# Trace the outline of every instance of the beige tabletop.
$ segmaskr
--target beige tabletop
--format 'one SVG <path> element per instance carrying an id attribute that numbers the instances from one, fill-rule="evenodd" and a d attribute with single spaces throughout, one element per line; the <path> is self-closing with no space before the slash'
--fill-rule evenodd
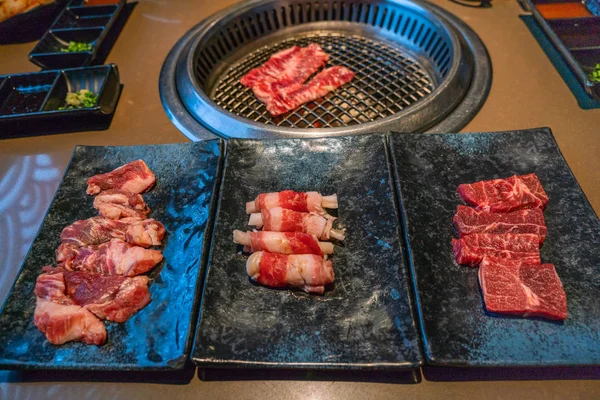
<path id="1" fill-rule="evenodd" d="M 167 53 L 184 33 L 203 18 L 235 2 L 231 0 L 210 1 L 206 0 L 141 0 L 134 10 L 106 61 L 118 65 L 124 89 L 110 128 L 105 131 L 75 133 L 0 141 L 0 302 L 4 299 L 41 222 L 75 145 L 124 145 L 183 142 L 188 140 L 171 124 L 161 105 L 158 90 L 158 76 Z M 459 6 L 446 0 L 433 0 L 460 17 L 477 32 L 487 47 L 492 60 L 494 73 L 490 95 L 482 109 L 463 131 L 495 131 L 547 126 L 551 128 L 566 160 L 597 213 L 600 209 L 600 109 L 582 110 L 564 82 L 519 16 L 522 12 L 515 0 L 494 0 L 492 9 L 476 9 Z M 485 399 L 508 398 L 549 399 L 553 398 L 600 399 L 600 381 L 518 381 L 445 383 L 424 381 L 418 385 L 342 382 L 283 381 L 234 381 L 204 382 L 194 378 L 188 385 L 173 385 L 134 383 L 8 383 L 11 373 L 0 371 L 0 399 L 27 398 L 44 398 L 185 399 L 257 398 L 266 399 L 396 399 L 465 398 Z M 18 45 L 0 46 L 0 75 L 40 70 L 26 58 L 36 42 Z"/>

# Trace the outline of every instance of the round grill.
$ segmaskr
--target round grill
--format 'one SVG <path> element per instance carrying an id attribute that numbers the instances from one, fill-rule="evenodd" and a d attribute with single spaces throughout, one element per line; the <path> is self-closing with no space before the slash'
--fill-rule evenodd
<path id="1" fill-rule="evenodd" d="M 483 48 L 483 54 L 474 55 L 473 38 L 462 35 L 460 24 L 435 7 L 421 2 L 402 0 L 358 1 L 319 0 L 313 1 L 289 0 L 285 1 L 253 0 L 227 9 L 201 23 L 184 36 L 168 57 L 161 73 L 160 87 L 163 104 L 172 120 L 184 133 L 193 138 L 202 138 L 211 133 L 226 137 L 314 137 L 388 131 L 419 132 L 438 124 L 464 102 L 471 116 L 480 106 L 488 93 L 491 69 L 485 49 L 475 36 L 475 47 Z M 354 80 L 321 98 L 310 102 L 274 118 L 250 90 L 239 83 L 240 78 L 252 69 L 261 66 L 272 54 L 295 45 L 305 46 L 311 43 L 318 43 L 330 57 L 326 67 L 340 65 L 350 68 L 355 74 Z M 473 90 L 473 79 L 481 79 L 482 71 L 488 81 Z M 461 114 L 460 123 L 470 119 Z"/>
<path id="2" fill-rule="evenodd" d="M 356 35 L 328 32 L 319 32 L 283 40 L 270 46 L 264 47 L 249 54 L 226 70 L 210 96 L 218 105 L 235 114 L 262 123 L 286 127 L 311 128 L 338 127 L 359 124 L 394 115 L 429 94 L 433 89 L 433 79 L 423 66 L 414 58 L 383 42 L 373 40 Z M 343 65 L 355 72 L 355 77 L 351 82 L 320 99 L 304 104 L 297 109 L 277 117 L 272 117 L 264 105 L 254 97 L 251 89 L 240 84 L 239 80 L 249 71 L 265 63 L 272 54 L 295 45 L 306 46 L 311 43 L 318 43 L 331 58 L 326 66 Z"/>

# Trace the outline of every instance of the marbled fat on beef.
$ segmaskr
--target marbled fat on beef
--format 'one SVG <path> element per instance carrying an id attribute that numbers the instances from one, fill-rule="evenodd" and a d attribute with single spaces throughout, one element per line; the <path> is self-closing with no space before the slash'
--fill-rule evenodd
<path id="1" fill-rule="evenodd" d="M 152 187 L 155 182 L 155 176 L 143 160 L 136 160 L 117 168 L 110 172 L 93 176 L 87 179 L 88 184 L 87 193 L 91 195 L 99 193 L 103 190 L 118 189 L 133 193 L 143 193 Z"/>
<path id="2" fill-rule="evenodd" d="M 476 266 L 482 261 L 485 256 L 492 257 L 519 260 L 525 263 L 534 264 L 540 264 L 541 262 L 539 247 L 539 237 L 535 234 L 471 234 L 459 239 L 452 239 L 453 250 L 457 263 L 470 266 Z"/>
<path id="3" fill-rule="evenodd" d="M 150 212 L 149 208 L 144 201 L 142 195 L 133 193 L 118 189 L 110 189 L 102 192 L 95 197 L 93 205 L 101 216 L 111 219 L 118 219 L 130 217 L 142 219 L 145 219 Z"/>
<path id="4" fill-rule="evenodd" d="M 543 213 L 539 208 L 517 210 L 512 212 L 504 213 L 491 213 L 483 211 L 479 211 L 473 208 L 459 205 L 453 220 L 460 236 L 476 233 L 501 234 L 506 233 L 526 233 L 537 234 L 541 245 L 545 239 L 547 229 L 545 223 Z"/>
<path id="5" fill-rule="evenodd" d="M 549 264 L 531 264 L 523 263 L 519 260 L 511 260 L 486 257 L 481 263 L 478 273 L 485 304 L 487 310 L 494 313 L 524 316 L 536 316 L 556 320 L 563 320 L 567 318 L 567 304 L 565 291 L 553 265 Z"/>

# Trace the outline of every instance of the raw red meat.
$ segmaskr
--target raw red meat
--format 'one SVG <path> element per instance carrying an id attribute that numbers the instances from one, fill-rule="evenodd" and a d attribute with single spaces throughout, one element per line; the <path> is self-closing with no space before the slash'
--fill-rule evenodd
<path id="1" fill-rule="evenodd" d="M 452 239 L 453 250 L 457 263 L 472 266 L 477 266 L 485 256 L 518 260 L 524 263 L 535 264 L 541 264 L 539 248 L 539 236 L 535 234 L 471 234 L 459 239 Z"/>
<path id="2" fill-rule="evenodd" d="M 287 254 L 313 254 L 320 255 L 333 253 L 333 247 L 332 243 L 326 242 L 319 242 L 315 236 L 300 232 L 271 232 L 267 231 L 253 232 L 244 232 L 237 230 L 233 230 L 233 242 L 246 246 L 249 252 L 253 252 L 262 250 L 274 253 Z"/>
<path id="3" fill-rule="evenodd" d="M 301 86 L 307 79 L 327 62 L 329 57 L 321 48 L 318 44 L 311 43 L 306 47 L 293 46 L 273 54 L 268 61 L 261 66 L 253 69 L 241 78 L 240 82 L 244 85 L 253 89 L 259 85 L 263 88 L 254 91 L 256 96 L 263 102 L 263 98 L 268 99 L 271 93 L 284 88 Z"/>
<path id="4" fill-rule="evenodd" d="M 143 219 L 149 214 L 150 210 L 144 201 L 142 195 L 133 193 L 118 189 L 114 189 L 103 191 L 97 195 L 94 201 L 93 205 L 98 211 L 101 216 L 112 219 L 117 219 L 131 217 Z"/>
<path id="5" fill-rule="evenodd" d="M 119 189 L 134 193 L 143 193 L 153 186 L 155 182 L 155 175 L 148 167 L 143 160 L 136 160 L 117 168 L 110 172 L 103 174 L 99 174 L 88 178 L 88 184 L 87 193 L 91 195 L 99 193 L 102 190 Z"/>
<path id="6" fill-rule="evenodd" d="M 114 239 L 109 242 L 97 245 L 79 247 L 68 243 L 62 243 L 56 251 L 56 259 L 59 266 L 68 270 L 81 270 L 98 274 L 107 275 L 119 275 L 132 276 L 141 274 L 151 269 L 163 259 L 162 253 L 157 250 L 151 250 L 126 243 L 118 239 Z"/>
<path id="7" fill-rule="evenodd" d="M 138 246 L 147 247 L 154 245 L 160 245 L 165 233 L 165 228 L 161 223 L 153 219 L 140 220 L 133 218 L 127 218 L 119 220 L 113 220 L 102 217 L 93 217 L 86 220 L 80 220 L 63 229 L 61 236 L 62 243 L 69 243 L 78 246 L 95 245 L 107 242 L 114 238 L 119 239 Z"/>
<path id="8" fill-rule="evenodd" d="M 264 210 L 280 207 L 282 208 L 300 212 L 311 212 L 328 217 L 324 208 L 330 208 L 334 209 L 338 208 L 337 194 L 323 196 L 316 192 L 296 192 L 292 190 L 285 190 L 280 192 L 263 193 L 258 195 L 255 200 L 246 203 L 246 212 L 249 214 Z"/>
<path id="9" fill-rule="evenodd" d="M 467 203 L 474 206 L 479 210 L 490 212 L 507 212 L 523 208 L 539 208 L 544 209 L 548 201 L 548 198 L 542 187 L 541 183 L 535 174 L 529 174 L 520 176 L 515 175 L 505 179 L 498 179 L 478 182 L 471 184 L 461 184 L 458 188 L 458 193 L 463 200 Z"/>
<path id="10" fill-rule="evenodd" d="M 332 238 L 339 240 L 345 240 L 344 230 L 337 230 L 332 228 L 333 219 L 328 219 L 320 215 L 311 213 L 301 212 L 286 209 L 279 207 L 269 209 L 262 209 L 260 213 L 254 213 L 250 215 L 248 225 L 255 226 L 258 228 L 262 227 L 265 231 L 286 232 L 301 232 L 313 235 L 323 240 L 328 240 Z"/>
<path id="11" fill-rule="evenodd" d="M 306 84 L 292 90 L 275 92 L 266 104 L 267 109 L 274 117 L 296 108 L 305 103 L 319 98 L 349 82 L 354 78 L 354 72 L 343 66 L 336 66 L 325 69 L 320 72 Z"/>
<path id="12" fill-rule="evenodd" d="M 74 303 L 84 307 L 100 318 L 118 322 L 124 322 L 150 302 L 151 296 L 148 287 L 149 278 L 145 276 L 137 276 L 132 278 L 121 276 L 106 276 L 80 271 L 65 271 L 64 276 L 66 287 L 66 293 L 73 299 Z"/>
<path id="13" fill-rule="evenodd" d="M 543 213 L 539 208 L 517 210 L 509 213 L 490 213 L 483 211 L 478 211 L 473 208 L 459 205 L 453 220 L 461 237 L 469 234 L 478 233 L 500 234 L 505 233 L 527 233 L 538 234 L 540 246 L 545 239 L 547 229 L 545 225 Z"/>
<path id="14" fill-rule="evenodd" d="M 276 53 L 261 67 L 253 69 L 240 80 L 242 84 L 252 89 L 256 97 L 266 105 L 267 109 L 272 115 L 277 116 L 295 108 L 304 103 L 321 97 L 353 79 L 354 73 L 345 67 L 334 67 L 323 70 L 312 79 L 307 85 L 303 85 L 305 81 L 328 61 L 328 56 L 319 45 L 312 43 L 304 48 L 294 46 Z"/>
<path id="15" fill-rule="evenodd" d="M 34 324 L 43 333 L 51 344 L 61 344 L 71 341 L 82 341 L 86 343 L 100 345 L 106 341 L 106 330 L 102 322 L 89 311 L 73 302 L 70 298 L 65 295 L 65 287 L 63 273 L 43 274 L 38 277 L 35 288 L 36 300 L 36 308 L 34 314 Z"/>
<path id="16" fill-rule="evenodd" d="M 298 287 L 310 293 L 324 293 L 325 285 L 333 282 L 335 277 L 331 262 L 318 255 L 305 254 L 301 255 L 287 255 L 271 253 L 264 251 L 259 251 L 254 253 L 248 258 L 246 266 L 248 275 L 257 282 L 263 285 L 273 287 Z"/>
<path id="17" fill-rule="evenodd" d="M 479 280 L 483 295 L 486 309 L 491 312 L 523 316 L 536 316 L 556 320 L 564 320 L 567 316 L 567 308 L 566 295 L 561 282 L 552 264 L 523 264 L 518 260 L 495 259 L 486 257 L 482 262 L 479 269 Z"/>

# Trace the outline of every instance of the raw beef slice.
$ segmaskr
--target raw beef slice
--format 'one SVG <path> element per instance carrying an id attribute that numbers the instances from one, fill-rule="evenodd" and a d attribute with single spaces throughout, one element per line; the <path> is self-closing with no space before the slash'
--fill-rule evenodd
<path id="1" fill-rule="evenodd" d="M 544 209 L 548 201 L 548 198 L 536 174 L 520 175 L 515 175 L 505 179 L 497 179 L 477 182 L 472 184 L 460 184 L 457 190 L 460 197 L 467 203 L 475 207 L 479 210 L 490 212 L 507 212 L 523 208 L 539 208 Z"/>
<path id="2" fill-rule="evenodd" d="M 476 266 L 482 261 L 485 256 L 518 260 L 524 263 L 535 264 L 541 264 L 539 248 L 539 239 L 538 235 L 532 234 L 472 234 L 459 239 L 452 239 L 453 250 L 457 263 L 472 266 Z"/>
<path id="3" fill-rule="evenodd" d="M 481 263 L 479 271 L 479 280 L 486 308 L 489 312 L 522 316 L 536 316 L 556 320 L 564 320 L 567 316 L 567 308 L 566 295 L 561 282 L 552 264 L 523 264 L 518 260 L 495 259 L 487 256 Z"/>
<path id="4" fill-rule="evenodd" d="M 542 210 L 537 208 L 531 209 L 524 209 L 506 213 L 491 213 L 483 211 L 479 211 L 473 208 L 459 205 L 453 220 L 461 237 L 469 234 L 478 233 L 500 234 L 505 233 L 523 233 L 538 234 L 540 246 L 545 239 L 547 229 L 546 228 Z"/>

